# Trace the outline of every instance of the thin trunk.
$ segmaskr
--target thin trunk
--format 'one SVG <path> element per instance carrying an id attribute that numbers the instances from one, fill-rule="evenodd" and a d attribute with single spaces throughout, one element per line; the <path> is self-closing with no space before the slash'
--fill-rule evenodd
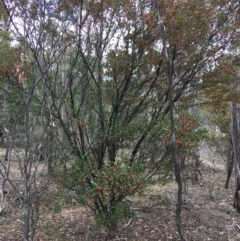
<path id="1" fill-rule="evenodd" d="M 233 207 L 236 208 L 240 213 L 240 184 L 239 165 L 239 157 L 240 159 L 239 152 L 239 139 L 238 122 L 238 118 L 237 107 L 236 103 L 231 103 L 232 124 L 232 138 L 234 154 L 234 163 L 235 169 L 236 185 L 236 189 L 234 199 Z"/>
<path id="2" fill-rule="evenodd" d="M 171 133 L 172 131 L 171 140 L 172 152 L 172 156 L 174 167 L 175 176 L 178 186 L 178 199 L 176 211 L 176 220 L 178 232 L 180 237 L 182 241 L 185 241 L 184 234 L 182 228 L 181 216 L 182 206 L 182 185 L 181 172 L 180 174 L 181 169 L 177 158 L 177 153 L 176 134 L 173 109 L 174 105 L 173 101 L 172 84 L 172 67 L 168 52 L 166 39 L 165 32 L 165 27 L 163 23 L 163 20 L 160 13 L 159 8 L 157 1 L 158 0 L 155 0 L 155 8 L 157 12 L 158 19 L 160 26 L 162 35 L 163 53 L 164 56 L 166 61 L 167 67 L 167 73 L 169 89 L 169 110 L 171 126 Z"/>
<path id="3" fill-rule="evenodd" d="M 239 140 L 239 136 L 238 119 L 238 115 L 237 104 L 233 102 L 231 102 L 231 114 L 232 120 L 231 118 L 232 124 L 232 138 L 234 157 L 235 176 L 236 178 L 236 189 L 235 193 L 233 206 L 240 212 L 240 174 L 239 167 L 240 159 Z M 235 75 L 235 79 L 234 86 L 233 85 L 234 90 L 237 90 L 237 85 L 238 77 L 239 76 Z"/>
<path id="4" fill-rule="evenodd" d="M 238 121 L 238 114 L 237 107 L 236 103 L 231 103 L 232 127 L 232 139 L 233 145 L 234 157 L 234 161 L 236 176 L 239 174 L 239 162 L 240 158 L 239 147 L 239 138 Z"/>
<path id="5" fill-rule="evenodd" d="M 24 201 L 24 241 L 29 241 L 30 239 L 29 240 L 30 226 L 30 202 L 29 193 L 29 189 L 28 185 L 25 186 Z"/>
<path id="6" fill-rule="evenodd" d="M 232 173 L 234 163 L 234 159 L 233 154 L 230 160 L 229 158 L 227 161 L 227 178 L 225 184 L 225 189 L 228 189 L 229 185 L 230 178 Z"/>
<path id="7" fill-rule="evenodd" d="M 52 176 L 53 174 L 53 153 L 52 146 L 51 146 L 54 140 L 53 139 L 53 124 L 54 124 L 51 119 L 51 122 L 49 128 L 50 128 L 48 140 L 46 153 L 45 158 L 46 160 L 47 158 L 48 166 L 48 172 L 49 176 Z"/>

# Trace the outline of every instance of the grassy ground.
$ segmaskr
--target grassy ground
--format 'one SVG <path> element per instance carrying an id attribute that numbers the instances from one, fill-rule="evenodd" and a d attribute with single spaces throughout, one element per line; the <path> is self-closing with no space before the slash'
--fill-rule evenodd
<path id="1" fill-rule="evenodd" d="M 153 185 L 147 188 L 143 194 L 130 197 L 136 214 L 130 223 L 126 220 L 119 224 L 118 230 L 113 233 L 109 234 L 102 228 L 96 226 L 91 211 L 85 207 L 81 206 L 57 185 L 52 186 L 49 190 L 41 205 L 41 213 L 36 234 L 36 241 L 75 241 L 89 241 L 114 240 L 143 241 L 148 240 L 152 241 L 179 240 L 175 222 L 175 213 L 177 188 L 175 183 L 170 183 L 164 186 Z M 232 208 L 234 188 L 234 181 L 232 177 L 229 190 L 224 189 L 224 184 L 226 176 L 224 169 L 224 165 L 220 163 L 213 164 L 205 160 L 201 165 L 201 171 L 203 178 L 197 185 L 189 184 L 189 202 L 183 205 L 182 216 L 183 227 L 185 234 L 187 240 L 200 241 L 204 240 L 231 241 L 235 241 L 240 240 L 240 230 L 235 227 L 231 227 L 234 221 L 240 221 L 239 214 Z M 23 223 L 22 219 L 23 213 L 19 202 L 12 203 L 12 208 L 8 208 L 0 218 L 0 241 L 18 241 L 22 240 L 22 227 Z"/>

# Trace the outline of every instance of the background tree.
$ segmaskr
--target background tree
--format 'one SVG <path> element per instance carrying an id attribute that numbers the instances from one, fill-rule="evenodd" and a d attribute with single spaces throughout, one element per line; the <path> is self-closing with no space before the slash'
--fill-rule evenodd
<path id="1" fill-rule="evenodd" d="M 50 133 L 48 121 L 45 115 L 42 114 L 46 104 L 42 102 L 39 93 L 42 87 L 39 76 L 34 65 L 28 55 L 25 46 L 15 42 L 13 47 L 13 40 L 17 40 L 13 36 L 12 38 L 10 29 L 5 28 L 1 33 L 0 51 L 1 53 L 0 57 L 1 95 L 2 113 L 0 121 L 3 128 L 5 145 L 6 150 L 5 159 L 0 160 L 1 189 L 2 199 L 4 192 L 10 194 L 13 200 L 7 200 L 8 206 L 12 203 L 18 201 L 22 204 L 23 210 L 23 240 L 34 240 L 37 223 L 39 218 L 39 212 L 41 200 L 49 184 L 50 178 L 46 171 L 49 161 L 49 156 L 43 156 L 39 151 L 43 144 L 47 146 L 51 145 L 49 138 Z M 6 206 L 1 207 L 1 213 Z M 14 173 L 11 169 L 16 168 Z"/>

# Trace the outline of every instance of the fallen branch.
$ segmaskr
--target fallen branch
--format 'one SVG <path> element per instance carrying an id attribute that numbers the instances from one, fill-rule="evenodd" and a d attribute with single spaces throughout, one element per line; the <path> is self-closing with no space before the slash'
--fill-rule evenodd
<path id="1" fill-rule="evenodd" d="M 233 223 L 229 226 L 227 227 L 237 227 L 240 231 L 240 221 L 233 221 Z"/>
<path id="2" fill-rule="evenodd" d="M 124 225 L 121 229 L 123 229 L 127 227 L 131 224 L 132 220 L 133 219 L 129 219 L 128 223 Z"/>

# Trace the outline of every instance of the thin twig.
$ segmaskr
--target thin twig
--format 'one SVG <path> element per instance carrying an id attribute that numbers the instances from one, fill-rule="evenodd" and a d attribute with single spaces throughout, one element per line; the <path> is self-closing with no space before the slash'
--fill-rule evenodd
<path id="1" fill-rule="evenodd" d="M 233 223 L 229 226 L 227 227 L 237 227 L 240 231 L 240 221 L 233 221 Z"/>
<path id="2" fill-rule="evenodd" d="M 133 219 L 129 219 L 128 223 L 124 225 L 121 229 L 123 229 L 127 227 L 131 224 L 132 220 Z"/>

